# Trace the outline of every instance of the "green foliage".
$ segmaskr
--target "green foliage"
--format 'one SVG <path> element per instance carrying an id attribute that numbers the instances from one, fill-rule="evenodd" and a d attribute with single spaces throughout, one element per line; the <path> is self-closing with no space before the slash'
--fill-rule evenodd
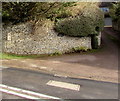
<path id="1" fill-rule="evenodd" d="M 70 11 L 69 13 L 66 9 L 66 7 L 73 6 L 74 6 L 74 2 L 38 2 L 40 3 L 36 3 L 36 10 L 35 8 L 36 16 L 35 14 L 36 18 L 36 19 L 43 18 L 45 18 L 50 19 L 55 21 L 56 19 L 69 17 L 70 15 Z"/>
<path id="2" fill-rule="evenodd" d="M 120 20 L 120 2 L 113 4 L 112 5 L 110 9 L 110 16 L 112 17 L 113 21 L 117 21 Z"/>
<path id="3" fill-rule="evenodd" d="M 30 20 L 38 20 L 42 18 L 48 18 L 46 19 L 56 20 L 57 17 L 57 19 L 61 18 L 65 18 L 69 16 L 70 14 L 65 8 L 69 6 L 74 6 L 73 4 L 75 3 L 71 2 L 67 2 L 65 3 L 59 2 L 3 2 L 2 4 L 3 14 L 2 12 L 3 21 L 7 21 L 5 20 L 9 21 L 14 22 L 16 23 L 25 21 Z"/>
<path id="4" fill-rule="evenodd" d="M 81 37 L 88 36 L 92 34 L 98 35 L 99 33 L 103 28 L 103 14 L 97 6 L 89 6 L 89 5 L 87 6 L 79 13 L 80 14 L 74 17 L 67 18 L 63 20 L 61 20 L 56 24 L 55 29 L 57 32 L 62 33 L 69 36 L 73 36 L 77 37 L 77 36 Z"/>
<path id="5" fill-rule="evenodd" d="M 16 23 L 28 20 L 29 18 L 30 20 L 33 14 L 34 16 L 34 11 L 35 3 L 33 2 L 3 2 L 2 5 L 2 12 L 3 10 L 2 14 L 3 22 L 6 21 L 10 21 L 14 23 Z"/>
<path id="6" fill-rule="evenodd" d="M 49 55 L 51 56 L 55 56 L 62 55 L 62 53 L 57 51 Z"/>
<path id="7" fill-rule="evenodd" d="M 85 47 L 74 47 L 73 49 L 72 47 L 72 52 L 86 52 L 88 49 Z"/>
<path id="8" fill-rule="evenodd" d="M 112 25 L 114 26 L 112 26 L 114 30 L 120 31 L 120 2 L 113 4 L 110 9 L 110 15 L 112 18 L 113 22 Z"/>
<path id="9" fill-rule="evenodd" d="M 3 59 L 23 59 L 36 58 L 47 57 L 49 55 L 45 54 L 47 55 L 18 55 L 12 54 L 8 53 L 10 54 L 6 53 L 0 53 L 0 58 Z"/>

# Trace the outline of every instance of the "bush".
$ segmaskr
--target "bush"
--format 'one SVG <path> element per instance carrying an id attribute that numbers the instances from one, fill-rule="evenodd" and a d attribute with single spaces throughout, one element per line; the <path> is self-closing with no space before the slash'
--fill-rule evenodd
<path id="1" fill-rule="evenodd" d="M 66 11 L 66 9 L 64 8 L 71 6 L 69 7 L 74 6 L 74 2 L 68 2 L 64 3 L 60 2 L 3 2 L 2 5 L 3 14 L 2 12 L 3 22 L 8 21 L 10 21 L 14 23 L 17 23 L 30 20 L 38 20 L 42 18 L 44 18 L 54 20 L 57 18 L 57 19 L 61 18 L 65 18 L 70 16 L 70 12 Z"/>
<path id="2" fill-rule="evenodd" d="M 81 37 L 88 36 L 92 34 L 98 35 L 99 33 L 103 28 L 104 23 L 103 22 L 103 14 L 100 9 L 96 6 L 95 5 L 93 6 L 90 5 L 89 7 L 89 5 L 85 7 L 80 13 L 80 14 L 74 17 L 66 18 L 68 19 L 60 20 L 60 21 L 56 23 L 55 28 L 55 29 L 58 33 L 62 33 L 69 36 L 74 36 L 78 37 L 77 36 Z"/>
<path id="3" fill-rule="evenodd" d="M 119 31 L 120 31 L 120 2 L 118 3 L 116 3 L 111 6 L 110 11 L 110 15 L 112 18 L 113 24 L 112 22 L 113 26 L 113 29 Z"/>
<path id="4" fill-rule="evenodd" d="M 120 20 L 120 2 L 118 3 L 112 4 L 112 6 L 110 8 L 110 16 L 111 16 L 113 21 L 117 21 Z"/>
<path id="5" fill-rule="evenodd" d="M 16 23 L 26 21 L 29 19 L 31 19 L 32 16 L 33 18 L 34 12 L 35 3 L 33 2 L 3 2 L 2 5 L 2 12 L 3 10 L 2 15 L 3 22 L 8 21 L 12 21 L 10 22 Z"/>

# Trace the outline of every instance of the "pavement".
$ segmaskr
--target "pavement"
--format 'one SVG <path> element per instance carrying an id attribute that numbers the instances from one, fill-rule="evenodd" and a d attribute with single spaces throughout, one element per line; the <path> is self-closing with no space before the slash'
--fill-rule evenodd
<path id="1" fill-rule="evenodd" d="M 24 92 L 27 91 L 29 98 L 27 99 L 30 99 L 31 95 L 29 92 L 32 92 L 32 94 L 35 94 L 33 92 L 37 95 L 33 97 L 36 97 L 38 95 L 43 94 L 49 97 L 54 96 L 55 98 L 64 99 L 118 99 L 118 84 L 116 83 L 104 82 L 91 80 L 83 79 L 77 79 L 73 78 L 56 76 L 48 74 L 42 73 L 36 71 L 19 69 L 15 68 L 3 68 L 2 71 L 2 85 L 0 85 L 0 90 L 4 91 L 5 86 L 6 86 L 8 90 L 11 87 L 12 90 L 17 90 L 15 94 L 15 92 L 13 93 L 9 90 L 8 93 L 9 94 L 3 93 L 3 99 L 9 99 L 7 98 L 16 99 L 25 99 L 25 94 L 23 98 L 18 96 L 18 97 L 14 95 L 18 94 L 20 91 L 22 95 L 23 90 Z M 59 83 L 54 84 L 56 83 L 50 85 L 50 81 L 59 82 Z M 79 86 L 79 90 L 78 88 L 76 91 L 75 86 Z M 49 100 L 52 101 L 59 101 L 57 100 Z M 3 89 L 1 89 L 1 86 L 3 86 Z M 73 89 L 71 89 L 72 87 L 73 85 Z"/>
<path id="2" fill-rule="evenodd" d="M 106 33 L 106 30 L 107 32 L 106 27 L 102 33 L 102 42 L 101 49 L 100 49 L 96 52 L 78 53 L 67 54 L 58 56 L 52 56 L 33 59 L 17 59 L 1 60 L 2 62 L 2 66 L 5 67 L 10 67 L 26 69 L 43 72 L 50 74 L 58 75 L 66 77 L 82 78 L 95 80 L 102 81 L 113 82 L 118 83 L 118 46 L 111 40 L 107 37 L 107 34 L 110 32 Z M 110 35 L 112 33 L 111 31 Z"/>

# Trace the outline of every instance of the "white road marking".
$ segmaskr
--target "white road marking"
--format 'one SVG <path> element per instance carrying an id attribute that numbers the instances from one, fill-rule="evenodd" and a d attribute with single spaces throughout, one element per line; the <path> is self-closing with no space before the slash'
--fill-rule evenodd
<path id="1" fill-rule="evenodd" d="M 0 66 L 0 70 L 2 70 L 10 67 Z"/>
<path id="2" fill-rule="evenodd" d="M 0 84 L 0 91 L 2 92 L 11 94 L 22 97 L 29 99 L 41 99 L 39 98 L 44 99 L 55 99 L 62 100 L 60 98 L 47 95 L 35 92 L 22 89 L 14 87 L 9 86 L 2 84 Z"/>
<path id="3" fill-rule="evenodd" d="M 23 98 L 30 99 L 41 99 L 36 97 L 35 97 L 23 94 L 14 92 L 15 91 L 10 91 L 5 89 L 1 89 L 0 87 L 0 91 L 5 93 L 15 95 Z"/>
<path id="4" fill-rule="evenodd" d="M 48 82 L 47 81 L 47 85 L 53 86 L 57 87 L 64 88 L 72 90 L 79 91 L 80 89 L 80 85 L 74 84 L 63 82 L 51 80 Z"/>

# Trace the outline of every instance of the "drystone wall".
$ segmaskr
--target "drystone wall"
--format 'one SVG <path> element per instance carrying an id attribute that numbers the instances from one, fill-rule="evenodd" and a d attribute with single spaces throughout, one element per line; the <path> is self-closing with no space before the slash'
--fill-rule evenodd
<path id="1" fill-rule="evenodd" d="M 2 29 L 3 39 L 3 52 L 8 53 L 20 54 L 24 55 L 31 54 L 50 54 L 60 52 L 58 53 L 63 53 L 72 51 L 73 48 L 78 47 L 83 47 L 87 49 L 91 49 L 91 38 L 89 37 L 80 37 L 82 38 L 77 37 L 59 36 L 58 35 L 52 28 L 46 29 L 48 28 L 44 28 L 45 30 L 45 35 L 44 33 L 40 33 L 34 34 L 32 32 L 32 25 L 29 23 L 24 23 L 26 24 L 21 24 L 7 27 Z M 98 36 L 99 42 L 100 45 L 100 36 Z"/>

